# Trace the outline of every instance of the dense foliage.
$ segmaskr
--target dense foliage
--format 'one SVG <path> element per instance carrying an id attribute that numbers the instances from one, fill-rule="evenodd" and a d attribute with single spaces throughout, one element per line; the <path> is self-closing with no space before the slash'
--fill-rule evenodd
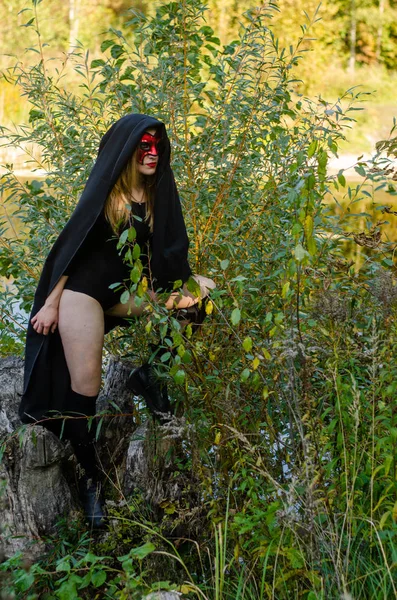
<path id="1" fill-rule="evenodd" d="M 314 101 L 294 93 L 294 71 L 307 42 L 302 38 L 296 47 L 283 49 L 271 31 L 271 6 L 249 12 L 240 38 L 224 46 L 204 20 L 202 0 L 183 0 L 158 7 L 154 16 L 135 15 L 123 31 L 112 31 L 101 44 L 102 55 L 90 63 L 83 51 L 75 51 L 65 63 L 49 71 L 45 50 L 39 45 L 37 62 L 28 68 L 18 63 L 8 74 L 30 105 L 29 123 L 4 132 L 9 144 L 27 149 L 40 176 L 21 182 L 9 164 L 0 185 L 14 214 L 14 233 L 3 223 L 0 258 L 0 274 L 13 282 L 2 294 L 1 353 L 20 351 L 24 318 L 11 310 L 13 293 L 25 311 L 29 309 L 40 269 L 47 251 L 70 214 L 92 166 L 100 137 L 112 121 L 129 111 L 153 114 L 166 122 L 173 146 L 173 163 L 191 240 L 191 263 L 196 271 L 213 277 L 217 284 L 202 333 L 192 337 L 158 306 L 130 330 L 127 339 L 116 333 L 106 342 L 112 352 L 143 354 L 148 340 L 162 338 L 165 348 L 174 349 L 173 389 L 191 429 L 181 468 L 195 475 L 190 484 L 199 490 L 197 505 L 167 506 L 163 520 L 153 521 L 148 509 L 133 503 L 115 511 L 121 527 L 102 545 L 87 553 L 87 538 L 71 539 L 76 532 L 65 533 L 47 562 L 24 568 L 17 556 L 3 565 L 5 585 L 19 597 L 76 598 L 140 598 L 145 589 L 183 585 L 184 594 L 214 599 L 265 598 L 389 598 L 396 596 L 396 422 L 395 395 L 397 374 L 393 245 L 382 238 L 377 215 L 393 211 L 389 206 L 374 206 L 373 191 L 381 186 L 395 196 L 395 185 L 387 158 L 355 165 L 361 184 L 349 189 L 341 171 L 336 178 L 327 174 L 328 157 L 336 154 L 346 126 L 351 123 L 358 97 L 352 89 L 333 105 L 322 99 Z M 66 68 L 80 78 L 81 94 L 75 95 L 61 85 Z M 170 520 L 183 532 L 173 545 L 164 536 Z M 363 249 L 356 263 L 345 256 L 346 246 Z M 369 200 L 372 212 L 356 214 L 359 200 Z"/>
<path id="2" fill-rule="evenodd" d="M 324 0 L 321 4 L 316 0 L 280 0 L 273 2 L 269 0 L 266 5 L 280 8 L 279 13 L 274 16 L 276 30 L 282 41 L 289 44 L 298 31 L 305 12 L 310 16 L 319 7 L 318 16 L 322 21 L 314 32 L 318 40 L 316 54 L 328 54 L 331 46 L 334 59 L 347 63 L 352 52 L 357 65 L 385 64 L 390 69 L 396 69 L 396 47 L 397 41 L 396 18 L 397 5 L 395 0 Z M 50 43 L 54 51 L 70 51 L 77 41 L 94 51 L 99 50 L 98 36 L 110 26 L 117 28 L 123 27 L 130 17 L 131 11 L 138 10 L 148 16 L 153 16 L 156 9 L 165 3 L 160 0 L 93 0 L 84 3 L 77 0 L 69 0 L 61 5 L 55 0 L 33 3 L 40 6 L 40 16 L 41 32 L 46 43 Z M 241 0 L 238 4 L 233 0 L 209 0 L 206 13 L 207 23 L 216 30 L 222 42 L 228 42 L 237 36 L 242 13 L 247 10 L 255 8 L 258 3 L 254 0 Z M 38 16 L 24 0 L 0 0 L 1 13 L 8 16 L 0 23 L 0 34 L 6 54 L 19 54 L 24 48 L 14 30 Z M 34 35 L 27 30 L 23 44 L 35 44 Z M 1 62 L 7 61 L 6 56 L 2 56 Z"/>
<path id="3" fill-rule="evenodd" d="M 313 0 L 269 0 L 261 5 L 277 6 L 280 10 L 274 11 L 272 28 L 281 45 L 287 48 L 301 35 L 300 26 L 315 16 L 310 39 L 305 44 L 305 50 L 314 50 L 310 60 L 304 62 L 298 70 L 302 91 L 311 95 L 321 93 L 336 98 L 349 85 L 366 85 L 370 91 L 377 89 L 377 95 L 371 102 L 387 104 L 394 102 L 397 38 L 396 23 L 397 9 L 396 0 Z M 31 56 L 25 53 L 25 48 L 36 44 L 34 28 L 30 25 L 39 23 L 42 39 L 48 44 L 47 55 L 57 59 L 79 46 L 88 49 L 94 58 L 100 55 L 100 46 L 109 27 L 120 30 L 132 41 L 135 29 L 129 22 L 135 11 L 140 11 L 151 18 L 157 8 L 164 4 L 163 0 L 92 0 L 86 2 L 76 0 L 60 3 L 56 0 L 37 1 L 17 0 L 0 0 L 0 7 L 4 17 L 0 23 L 0 38 L 2 42 L 2 53 L 0 57 L 0 68 L 5 69 L 18 57 L 27 65 L 31 63 Z M 257 6 L 257 0 L 209 0 L 205 14 L 206 24 L 215 30 L 222 43 L 227 44 L 239 37 L 242 13 Z M 21 122 L 27 119 L 26 105 L 21 100 L 17 92 L 0 80 L 0 122 Z M 362 122 L 361 147 L 366 150 L 365 139 L 379 127 L 375 115 L 371 115 L 371 125 Z M 64 73 L 70 86 L 79 84 L 70 69 Z"/>

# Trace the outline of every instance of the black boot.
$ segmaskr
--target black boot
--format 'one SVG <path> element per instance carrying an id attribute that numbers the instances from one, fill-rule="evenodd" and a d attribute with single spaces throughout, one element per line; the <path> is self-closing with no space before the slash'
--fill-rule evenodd
<path id="1" fill-rule="evenodd" d="M 192 334 L 196 333 L 204 321 L 207 315 L 206 312 L 206 306 L 209 300 L 209 296 L 206 296 L 198 303 L 190 307 L 183 309 L 177 309 L 174 315 L 177 320 L 184 323 L 190 323 L 192 330 Z"/>
<path id="2" fill-rule="evenodd" d="M 101 484 L 97 479 L 89 478 L 85 475 L 82 475 L 79 480 L 78 487 L 80 499 L 89 525 L 94 529 L 101 529 L 105 527 L 106 523 L 106 519 L 103 508 L 103 500 Z"/>
<path id="3" fill-rule="evenodd" d="M 161 382 L 154 372 L 153 367 L 148 363 L 146 363 L 133 371 L 129 377 L 127 383 L 127 388 L 134 393 L 143 397 L 149 410 L 156 419 L 163 423 L 167 421 L 167 416 L 172 412 L 172 408 L 168 396 L 167 386 L 165 382 Z"/>
<path id="4" fill-rule="evenodd" d="M 127 388 L 137 395 L 141 395 L 145 400 L 146 404 L 152 415 L 162 423 L 168 422 L 168 415 L 173 413 L 172 407 L 169 400 L 167 387 L 166 383 L 159 380 L 150 364 L 146 363 L 131 373 L 127 382 Z M 200 327 L 206 317 L 206 305 L 209 298 L 205 296 L 200 303 L 186 309 L 180 309 L 175 311 L 175 318 L 185 323 L 187 322 L 191 324 L 193 334 Z M 157 354 L 161 347 L 160 343 L 152 346 L 153 354 Z"/>
<path id="5" fill-rule="evenodd" d="M 89 524 L 94 528 L 101 528 L 105 526 L 105 517 L 103 509 L 103 500 L 94 444 L 96 428 L 95 419 L 92 421 L 90 430 L 88 427 L 88 419 L 82 416 L 91 417 L 95 414 L 97 396 L 90 397 L 79 394 L 71 390 L 69 400 L 68 407 L 71 418 L 65 419 L 64 437 L 70 440 L 78 462 L 82 468 L 83 472 L 79 480 L 78 486 L 80 498 Z"/>

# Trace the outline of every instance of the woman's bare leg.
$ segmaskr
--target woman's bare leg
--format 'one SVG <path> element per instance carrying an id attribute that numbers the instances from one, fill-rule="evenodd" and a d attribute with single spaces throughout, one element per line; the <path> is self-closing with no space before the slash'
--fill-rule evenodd
<path id="1" fill-rule="evenodd" d="M 102 308 L 98 301 L 85 294 L 68 290 L 64 290 L 61 297 L 59 307 L 59 320 L 58 325 L 67 364 L 70 373 L 72 390 L 86 396 L 95 396 L 99 391 L 101 383 L 101 375 L 102 353 L 104 338 L 104 316 Z"/>
<path id="2" fill-rule="evenodd" d="M 143 313 L 148 303 L 144 302 L 138 307 L 135 303 L 135 298 L 131 295 L 128 302 L 124 304 L 119 303 L 115 305 L 109 309 L 105 311 L 106 315 L 117 317 L 126 318 L 134 316 L 141 316 Z"/>

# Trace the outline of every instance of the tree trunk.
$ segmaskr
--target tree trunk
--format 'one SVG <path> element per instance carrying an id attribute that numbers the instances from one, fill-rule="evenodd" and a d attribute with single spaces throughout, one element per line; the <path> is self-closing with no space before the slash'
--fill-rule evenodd
<path id="1" fill-rule="evenodd" d="M 350 54 L 348 67 L 350 72 L 354 73 L 355 69 L 356 55 L 356 40 L 357 32 L 356 9 L 356 0 L 351 0 L 351 7 L 350 36 L 349 34 L 350 42 Z"/>
<path id="2" fill-rule="evenodd" d="M 123 504 L 130 493 L 138 489 L 151 508 L 155 519 L 162 520 L 163 533 L 169 531 L 172 535 L 184 537 L 195 536 L 202 522 L 202 509 L 197 476 L 198 453 L 194 449 L 194 431 L 180 418 L 173 417 L 169 423 L 159 426 L 150 416 L 141 424 L 137 423 L 141 415 L 136 409 L 137 400 L 125 386 L 133 365 L 115 358 L 110 359 L 105 376 L 105 384 L 97 404 L 97 413 L 102 422 L 97 448 L 105 484 L 105 497 L 112 496 L 111 505 Z M 45 550 L 45 537 L 55 532 L 57 522 L 62 518 L 71 518 L 80 508 L 77 491 L 76 466 L 72 447 L 41 426 L 20 426 L 18 408 L 23 381 L 23 362 L 20 358 L 10 357 L 0 360 L 0 443 L 4 444 L 5 451 L 0 467 L 0 553 L 8 557 L 20 549 L 29 559 L 37 559 Z M 182 469 L 188 455 L 189 468 Z"/>
<path id="3" fill-rule="evenodd" d="M 73 52 L 73 50 L 76 44 L 76 40 L 78 36 L 79 24 L 79 20 L 80 0 L 69 0 L 69 53 Z"/>
<path id="4" fill-rule="evenodd" d="M 379 63 L 381 59 L 382 42 L 383 32 L 383 19 L 385 7 L 385 0 L 379 0 L 379 25 L 377 33 L 377 37 L 376 54 L 377 62 Z"/>

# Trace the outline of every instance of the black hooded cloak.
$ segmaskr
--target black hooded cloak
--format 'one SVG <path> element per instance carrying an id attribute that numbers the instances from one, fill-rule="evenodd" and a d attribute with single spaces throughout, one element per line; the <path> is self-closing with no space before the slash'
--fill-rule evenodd
<path id="1" fill-rule="evenodd" d="M 170 163 L 170 145 L 164 124 L 154 118 L 140 114 L 128 114 L 115 123 L 101 139 L 98 156 L 81 197 L 71 217 L 57 239 L 47 258 L 39 281 L 29 322 L 26 342 L 24 388 L 19 414 L 22 422 L 27 423 L 51 416 L 51 411 L 62 412 L 67 409 L 67 399 L 70 387 L 70 378 L 58 329 L 52 334 L 45 335 L 37 333 L 31 324 L 31 318 L 38 312 L 80 248 L 104 207 L 107 198 L 123 169 L 135 150 L 145 130 L 155 127 L 160 131 L 162 138 L 162 148 L 156 172 L 156 186 L 154 204 L 154 219 L 150 268 L 155 288 L 168 290 L 176 280 L 186 281 L 192 273 L 187 258 L 189 244 L 178 194 Z M 109 331 L 122 321 L 105 315 L 105 332 Z"/>

